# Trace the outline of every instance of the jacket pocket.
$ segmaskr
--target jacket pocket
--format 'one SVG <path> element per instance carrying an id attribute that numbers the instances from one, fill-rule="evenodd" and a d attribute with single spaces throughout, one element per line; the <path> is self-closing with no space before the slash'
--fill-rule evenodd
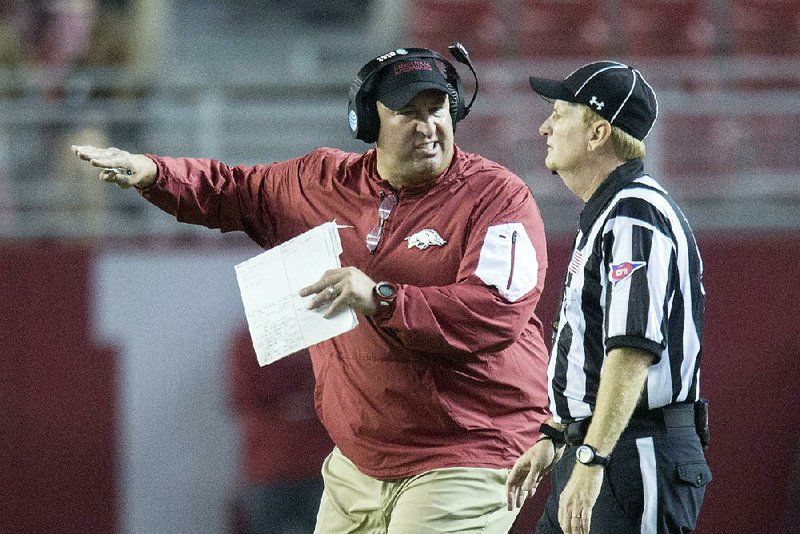
<path id="1" fill-rule="evenodd" d="M 677 467 L 677 478 L 681 481 L 696 488 L 702 487 L 708 484 L 712 479 L 711 471 L 706 462 L 698 462 L 679 465 Z"/>

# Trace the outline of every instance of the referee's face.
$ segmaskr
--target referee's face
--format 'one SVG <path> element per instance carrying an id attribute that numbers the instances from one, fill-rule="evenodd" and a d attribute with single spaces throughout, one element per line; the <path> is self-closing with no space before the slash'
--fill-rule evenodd
<path id="1" fill-rule="evenodd" d="M 547 152 L 545 163 L 547 169 L 560 174 L 562 178 L 566 178 L 565 174 L 576 174 L 585 163 L 590 130 L 584 119 L 584 110 L 582 105 L 556 100 L 551 114 L 539 128 L 539 133 L 547 138 Z"/>

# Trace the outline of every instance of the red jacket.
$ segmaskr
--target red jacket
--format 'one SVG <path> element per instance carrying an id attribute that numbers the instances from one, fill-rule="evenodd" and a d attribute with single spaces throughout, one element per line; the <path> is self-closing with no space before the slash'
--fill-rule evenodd
<path id="1" fill-rule="evenodd" d="M 182 221 L 227 231 L 243 230 L 262 247 L 270 248 L 331 219 L 341 225 L 342 265 L 357 267 L 374 280 L 401 284 L 392 315 L 379 320 L 360 316 L 358 328 L 310 348 L 316 381 L 315 400 L 318 414 L 337 447 L 367 475 L 383 479 L 409 476 L 436 468 L 459 466 L 506 468 L 533 442 L 547 413 L 546 367 L 548 358 L 540 321 L 534 314 L 546 274 L 546 246 L 542 221 L 533 197 L 524 182 L 501 165 L 456 148 L 452 164 L 434 183 L 405 188 L 398 193 L 398 203 L 384 224 L 382 238 L 375 253 L 370 255 L 364 240 L 378 220 L 379 193 L 393 191 L 377 174 L 374 148 L 361 155 L 324 147 L 300 158 L 266 165 L 229 167 L 218 161 L 151 156 L 160 171 L 156 184 L 141 193 L 145 198 Z M 433 230 L 441 242 L 419 244 L 423 230 Z"/>

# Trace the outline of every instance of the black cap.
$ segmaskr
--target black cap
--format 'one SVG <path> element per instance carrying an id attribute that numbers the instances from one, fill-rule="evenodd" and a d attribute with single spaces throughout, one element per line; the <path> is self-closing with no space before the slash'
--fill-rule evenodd
<path id="1" fill-rule="evenodd" d="M 534 91 L 545 98 L 586 105 L 612 124 L 639 140 L 643 140 L 650 131 L 657 117 L 658 105 L 654 91 L 637 70 L 624 64 L 610 61 L 601 61 L 585 65 L 575 71 L 562 81 L 533 77 L 528 78 Z"/>
<path id="2" fill-rule="evenodd" d="M 406 60 L 398 61 L 386 67 L 385 71 L 377 84 L 375 92 L 376 99 L 389 108 L 396 111 L 402 108 L 420 92 L 429 89 L 433 89 L 448 93 L 448 84 L 444 76 L 438 69 L 432 59 L 424 58 L 410 58 Z"/>

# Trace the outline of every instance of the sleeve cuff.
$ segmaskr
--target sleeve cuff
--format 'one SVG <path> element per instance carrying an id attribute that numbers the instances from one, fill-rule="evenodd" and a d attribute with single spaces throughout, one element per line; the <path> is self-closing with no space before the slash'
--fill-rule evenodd
<path id="1" fill-rule="evenodd" d="M 164 171 L 162 162 L 156 154 L 143 154 L 150 159 L 155 163 L 156 167 L 156 175 L 155 179 L 152 184 L 147 187 L 143 188 L 136 188 L 137 192 L 144 194 L 149 191 L 153 191 L 157 189 L 162 185 L 164 177 Z"/>
<path id="2" fill-rule="evenodd" d="M 618 348 L 631 348 L 641 350 L 649 353 L 654 356 L 653 364 L 658 363 L 661 359 L 665 347 L 661 344 L 645 338 L 636 336 L 615 336 L 607 339 L 605 344 L 607 350 Z"/>

